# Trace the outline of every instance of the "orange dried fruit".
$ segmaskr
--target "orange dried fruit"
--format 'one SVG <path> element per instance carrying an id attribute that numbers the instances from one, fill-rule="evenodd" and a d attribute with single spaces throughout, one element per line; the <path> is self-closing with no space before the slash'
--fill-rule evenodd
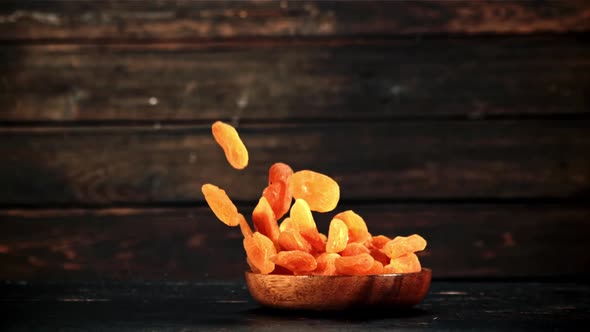
<path id="1" fill-rule="evenodd" d="M 280 247 L 283 250 L 291 251 L 292 250 L 298 250 L 303 251 L 309 253 L 312 251 L 312 247 L 310 243 L 303 238 L 300 233 L 296 230 L 286 230 L 288 231 L 281 232 L 278 239 Z"/>
<path id="2" fill-rule="evenodd" d="M 267 186 L 263 191 L 262 196 L 266 198 L 271 206 L 278 220 L 287 212 L 288 212 L 291 205 L 292 197 L 288 191 L 287 185 L 282 183 L 274 183 Z"/>
<path id="3" fill-rule="evenodd" d="M 249 236 L 253 234 L 253 232 L 246 220 L 244 216 L 240 213 L 238 213 L 238 217 L 240 229 L 244 237 L 245 237 Z"/>
<path id="4" fill-rule="evenodd" d="M 250 268 L 253 273 L 260 273 L 260 270 L 255 266 L 253 264 L 249 258 L 248 257 L 246 258 L 247 264 L 248 264 Z"/>
<path id="5" fill-rule="evenodd" d="M 274 270 L 275 266 L 271 259 L 276 253 L 276 249 L 273 243 L 269 238 L 258 232 L 254 232 L 252 235 L 244 238 L 243 243 L 248 258 L 251 264 L 263 274 L 269 274 Z"/>
<path id="6" fill-rule="evenodd" d="M 312 247 L 315 252 L 323 252 L 325 251 L 327 239 L 326 236 L 318 232 L 318 230 L 314 228 L 309 228 L 300 231 L 301 236 L 308 242 L 310 243 Z"/>
<path id="7" fill-rule="evenodd" d="M 317 267 L 313 272 L 313 274 L 320 275 L 336 275 L 335 259 L 339 259 L 340 255 L 335 253 L 323 253 L 316 257 Z"/>
<path id="8" fill-rule="evenodd" d="M 274 213 L 265 197 L 261 197 L 252 214 L 252 218 L 255 229 L 262 234 L 270 238 L 278 249 L 278 239 L 280 231 Z"/>
<path id="9" fill-rule="evenodd" d="M 291 271 L 295 274 L 300 274 L 313 271 L 317 268 L 317 263 L 314 257 L 310 254 L 303 251 L 295 250 L 293 251 L 282 251 L 273 257 L 273 260 L 275 264 L 283 267 Z"/>
<path id="10" fill-rule="evenodd" d="M 297 199 L 291 208 L 290 215 L 291 221 L 296 228 L 300 230 L 311 229 L 317 229 L 316 224 L 313 218 L 310 208 L 308 204 L 305 200 L 301 199 Z"/>
<path id="11" fill-rule="evenodd" d="M 366 224 L 362 217 L 357 214 L 352 210 L 348 210 L 337 214 L 334 218 L 340 219 L 345 223 L 348 228 L 349 234 L 349 242 L 356 242 L 363 243 L 372 237 L 369 232 Z"/>
<path id="12" fill-rule="evenodd" d="M 384 266 L 384 273 L 412 273 L 421 271 L 421 265 L 417 256 L 413 253 L 409 253 L 402 256 L 395 258 L 391 259 L 390 264 Z"/>
<path id="13" fill-rule="evenodd" d="M 370 251 L 367 247 L 360 243 L 354 242 L 350 242 L 345 248 L 345 249 L 340 252 L 340 255 L 345 256 L 353 256 L 358 255 L 364 253 L 370 253 Z"/>
<path id="14" fill-rule="evenodd" d="M 291 167 L 284 163 L 278 162 L 274 164 L 269 168 L 269 184 L 279 183 L 288 184 L 290 178 L 293 173 Z"/>
<path id="15" fill-rule="evenodd" d="M 238 211 L 236 207 L 223 189 L 211 184 L 204 184 L 201 189 L 207 203 L 217 218 L 227 225 L 230 226 L 238 226 L 240 221 L 238 217 Z"/>
<path id="16" fill-rule="evenodd" d="M 303 170 L 294 173 L 289 180 L 289 189 L 294 198 L 299 199 L 303 199 L 308 203 L 311 210 L 319 212 L 327 212 L 331 211 L 336 207 L 340 197 L 340 192 L 338 184 L 331 178 L 323 174 L 308 170 Z"/>
<path id="17" fill-rule="evenodd" d="M 248 152 L 237 131 L 234 127 L 226 123 L 217 120 L 212 126 L 212 133 L 217 143 L 220 145 L 224 152 L 226 158 L 230 165 L 236 169 L 240 170 L 245 168 L 248 164 L 249 157 Z"/>
<path id="18" fill-rule="evenodd" d="M 277 265 L 275 265 L 275 268 L 271 274 L 286 275 L 293 275 L 293 272 L 281 266 Z"/>
<path id="19" fill-rule="evenodd" d="M 406 254 L 424 250 L 427 244 L 425 240 L 420 236 L 415 234 L 407 237 L 398 236 L 391 240 L 386 243 L 382 250 L 389 258 L 396 258 L 402 256 Z"/>
<path id="20" fill-rule="evenodd" d="M 370 255 L 365 253 L 360 255 L 352 256 L 342 256 L 335 260 L 335 264 L 336 270 L 338 274 L 347 275 L 360 275 L 364 274 L 372 268 L 374 261 L 373 257 Z"/>
<path id="21" fill-rule="evenodd" d="M 284 219 L 279 226 L 279 231 L 282 232 L 289 230 L 293 230 L 297 229 L 291 219 L 291 218 L 288 217 Z"/>
<path id="22" fill-rule="evenodd" d="M 391 240 L 389 237 L 382 235 L 378 235 L 370 238 L 365 244 L 368 248 L 382 249 L 385 245 L 385 244 Z"/>
<path id="23" fill-rule="evenodd" d="M 384 265 L 384 266 L 389 264 L 390 262 L 390 258 L 384 253 L 379 249 L 375 248 L 371 248 L 370 251 L 371 256 L 377 261 L 378 261 Z"/>
<path id="24" fill-rule="evenodd" d="M 348 242 L 348 229 L 345 223 L 341 220 L 337 219 L 333 219 L 330 224 L 329 228 L 327 241 L 326 246 L 326 252 L 331 253 L 338 253 L 345 249 Z"/>
<path id="25" fill-rule="evenodd" d="M 373 264 L 369 270 L 364 273 L 368 275 L 382 274 L 383 272 L 384 267 L 382 263 L 376 260 L 373 263 Z"/>

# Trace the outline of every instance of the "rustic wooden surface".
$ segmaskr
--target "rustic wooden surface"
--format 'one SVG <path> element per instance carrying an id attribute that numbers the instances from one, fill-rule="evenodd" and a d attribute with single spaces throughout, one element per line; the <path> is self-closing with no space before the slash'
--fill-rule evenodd
<path id="1" fill-rule="evenodd" d="M 581 331 L 590 320 L 590 287 L 586 284 L 562 283 L 464 283 L 434 282 L 426 299 L 413 310 L 359 310 L 351 312 L 322 313 L 270 311 L 263 309 L 253 302 L 241 283 L 213 283 L 119 284 L 108 283 L 96 284 L 55 284 L 45 285 L 22 283 L 2 283 L 0 287 L 3 299 L 0 303 L 4 319 L 0 323 L 4 331 L 57 330 L 144 331 L 196 330 L 267 331 L 298 331 L 313 328 L 319 330 L 336 331 L 445 330 L 478 330 L 495 331 L 518 330 L 551 331 L 560 330 Z"/>
<path id="2" fill-rule="evenodd" d="M 188 280 L 241 279 L 246 268 L 240 230 L 224 226 L 207 208 L 119 209 L 69 209 L 35 210 L 25 209 L 0 211 L 0 264 L 3 278 L 19 280 L 107 280 L 111 279 Z M 590 253 L 587 249 L 586 239 L 590 237 L 589 217 L 590 213 L 584 204 L 407 204 L 345 205 L 338 210 L 352 208 L 365 218 L 372 233 L 392 236 L 419 233 L 429 241 L 427 250 L 420 255 L 423 266 L 432 268 L 434 278 L 449 277 L 578 277 L 590 275 Z M 320 231 L 327 233 L 328 223 L 333 213 L 315 215 Z M 252 212 L 253 204 L 238 208 L 247 216 Z"/>
<path id="3" fill-rule="evenodd" d="M 108 121 L 139 123 L 147 121 L 196 121 L 238 118 L 245 121 L 430 118 L 468 118 L 542 116 L 588 115 L 590 88 L 590 48 L 585 37 L 550 37 L 411 39 L 304 41 L 177 43 L 152 44 L 4 46 L 0 48 L 0 69 L 5 83 L 0 89 L 0 122 Z"/>
<path id="4" fill-rule="evenodd" d="M 54 1 L 12 1 L 3 1 L 0 7 L 0 40 L 41 39 L 166 39 L 228 37 L 291 36 L 328 36 L 442 34 L 456 33 L 463 34 L 522 34 L 548 32 L 588 31 L 590 27 L 590 14 L 587 4 L 581 0 L 563 2 L 481 1 L 466 2 L 458 1 L 391 2 L 387 1 L 214 1 L 194 1 L 180 0 L 149 3 L 126 1 L 103 1 L 99 2 L 58 0 Z"/>
<path id="5" fill-rule="evenodd" d="M 590 6 L 587 1 L 447 1 L 403 2 L 381 1 L 161 1 L 155 2 L 107 1 L 1 1 L 0 5 L 0 279 L 37 280 L 210 280 L 235 278 L 245 267 L 239 232 L 226 229 L 206 210 L 198 187 L 209 181 L 224 187 L 249 214 L 265 183 L 267 170 L 272 162 L 283 161 L 298 169 L 312 169 L 332 175 L 341 184 L 343 204 L 360 211 L 376 234 L 423 234 L 431 243 L 422 260 L 440 278 L 577 278 L 590 276 L 589 246 L 590 150 L 590 49 L 588 45 Z M 251 166 L 241 173 L 230 168 L 207 128 L 217 118 L 236 124 L 250 150 Z M 324 225 L 329 216 L 317 216 Z"/>
<path id="6" fill-rule="evenodd" d="M 311 169 L 328 174 L 340 182 L 342 200 L 420 199 L 587 197 L 590 183 L 590 137 L 588 133 L 588 120 L 556 120 L 516 121 L 504 120 L 484 122 L 451 121 L 447 122 L 397 122 L 381 123 L 369 122 L 292 125 L 247 125 L 238 127 L 251 156 L 249 167 L 243 173 L 233 170 L 212 137 L 209 126 L 65 128 L 27 128 L 5 129 L 0 135 L 0 149 L 5 157 L 0 166 L 0 198 L 4 204 L 40 205 L 53 204 L 100 204 L 202 202 L 201 185 L 210 182 L 225 188 L 234 200 L 257 201 L 267 181 L 268 169 L 273 162 L 281 161 L 289 164 L 295 169 Z"/>

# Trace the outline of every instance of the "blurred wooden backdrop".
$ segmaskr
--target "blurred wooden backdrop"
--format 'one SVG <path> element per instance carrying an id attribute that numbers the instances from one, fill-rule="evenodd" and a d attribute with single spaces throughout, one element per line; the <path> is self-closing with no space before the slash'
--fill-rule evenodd
<path id="1" fill-rule="evenodd" d="M 409 235 L 418 232 L 430 241 L 422 263 L 434 269 L 435 277 L 477 277 L 490 278 L 590 276 L 590 43 L 590 3 L 583 1 L 425 2 L 333 1 L 53 1 L 2 1 L 0 11 L 0 279 L 85 280 L 126 279 L 174 280 L 239 279 L 245 266 L 239 230 L 226 228 L 205 208 L 199 187 L 209 181 L 224 187 L 248 216 L 266 181 L 267 168 L 276 161 L 329 174 L 340 182 L 342 194 L 340 210 L 351 208 L 363 215 L 374 233 Z M 241 173 L 231 169 L 210 135 L 210 124 L 219 118 L 237 125 L 251 153 L 251 166 Z M 331 214 L 316 216 L 323 231 Z"/>

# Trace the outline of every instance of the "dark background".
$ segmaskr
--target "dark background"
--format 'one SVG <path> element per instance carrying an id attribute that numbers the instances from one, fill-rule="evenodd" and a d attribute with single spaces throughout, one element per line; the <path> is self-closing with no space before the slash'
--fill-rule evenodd
<path id="1" fill-rule="evenodd" d="M 296 169 L 311 169 L 331 175 L 340 183 L 342 196 L 338 211 L 351 208 L 363 216 L 374 234 L 401 235 L 421 233 L 430 243 L 421 257 L 424 266 L 433 268 L 435 278 L 465 279 L 582 278 L 590 276 L 590 96 L 590 3 L 583 1 L 360 2 L 292 1 L 195 2 L 193 1 L 2 1 L 0 10 L 0 279 L 47 281 L 161 280 L 241 279 L 246 264 L 239 231 L 222 225 L 205 206 L 199 187 L 208 181 L 225 188 L 248 217 L 266 182 L 267 169 L 275 161 L 284 161 Z M 232 170 L 210 135 L 210 124 L 219 118 L 237 126 L 250 152 L 250 166 L 243 172 Z M 324 232 L 332 213 L 315 216 Z"/>

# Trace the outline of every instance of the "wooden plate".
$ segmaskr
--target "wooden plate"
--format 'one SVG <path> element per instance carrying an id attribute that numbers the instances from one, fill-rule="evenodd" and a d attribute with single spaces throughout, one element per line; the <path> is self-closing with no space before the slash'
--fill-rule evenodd
<path id="1" fill-rule="evenodd" d="M 341 310 L 362 307 L 376 306 L 381 307 L 409 308 L 421 302 L 426 295 L 430 286 L 432 273 L 430 269 L 423 268 L 420 272 L 414 273 L 353 276 L 320 276 L 266 275 L 247 272 L 245 276 L 249 292 L 256 301 L 264 306 L 275 308 L 305 310 Z"/>

